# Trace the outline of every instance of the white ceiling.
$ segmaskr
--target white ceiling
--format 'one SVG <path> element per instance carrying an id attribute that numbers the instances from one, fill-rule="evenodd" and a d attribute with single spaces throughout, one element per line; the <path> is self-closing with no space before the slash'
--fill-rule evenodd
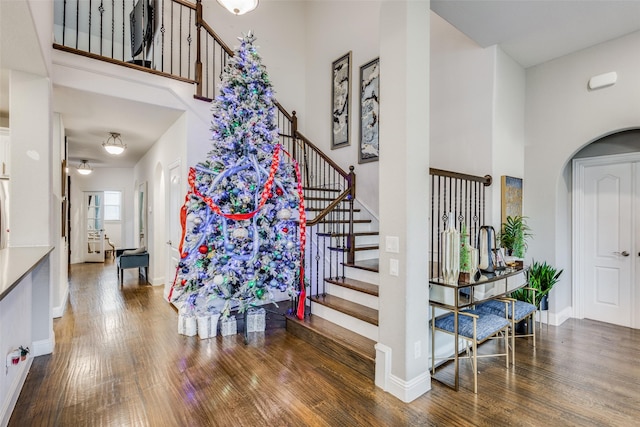
<path id="1" fill-rule="evenodd" d="M 183 111 L 72 89 L 65 87 L 54 86 L 53 107 L 55 112 L 61 113 L 66 132 L 68 147 L 68 162 L 70 166 L 77 165 L 82 159 L 87 160 L 92 167 L 133 167 L 138 161 L 178 118 Z M 119 132 L 128 149 L 122 154 L 117 156 L 108 154 L 101 145 L 111 132 Z"/>
<path id="2" fill-rule="evenodd" d="M 431 9 L 482 47 L 486 47 L 497 44 L 516 61 L 525 68 L 640 30 L 640 0 L 564 0 L 560 1 L 540 0 L 431 0 Z"/>

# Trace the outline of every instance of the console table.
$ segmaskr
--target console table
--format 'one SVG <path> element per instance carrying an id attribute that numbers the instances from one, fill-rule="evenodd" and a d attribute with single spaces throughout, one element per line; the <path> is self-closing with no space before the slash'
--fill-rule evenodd
<path id="1" fill-rule="evenodd" d="M 454 354 L 453 358 L 455 364 L 454 389 L 458 391 L 459 383 L 459 360 L 458 313 L 463 309 L 468 308 L 483 301 L 504 296 L 519 288 L 524 287 L 526 283 L 526 277 L 523 269 L 506 268 L 491 274 L 484 274 L 476 281 L 452 283 L 446 283 L 441 277 L 429 280 L 430 292 L 430 306 L 454 312 Z M 436 357 L 432 337 L 432 358 Z"/>

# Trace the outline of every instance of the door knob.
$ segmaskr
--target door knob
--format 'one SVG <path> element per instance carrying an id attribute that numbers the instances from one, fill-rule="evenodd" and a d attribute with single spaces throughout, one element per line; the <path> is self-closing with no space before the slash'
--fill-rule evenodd
<path id="1" fill-rule="evenodd" d="M 625 257 L 628 257 L 629 256 L 629 252 L 625 251 L 621 251 L 623 252 L 614 252 L 614 254 L 621 255 Z M 640 252 L 639 255 L 640 257 Z"/>
<path id="2" fill-rule="evenodd" d="M 172 241 L 170 240 L 165 243 L 170 246 L 172 245 Z"/>

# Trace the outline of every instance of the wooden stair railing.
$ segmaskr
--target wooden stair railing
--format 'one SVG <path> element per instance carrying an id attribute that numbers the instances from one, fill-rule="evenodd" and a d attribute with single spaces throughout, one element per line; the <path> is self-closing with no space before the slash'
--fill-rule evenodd
<path id="1" fill-rule="evenodd" d="M 136 58 L 130 56 L 130 25 L 136 25 L 135 20 L 129 24 L 130 13 L 141 0 L 126 0 L 116 3 L 103 0 L 89 0 L 88 8 L 85 0 L 65 0 L 55 3 L 56 10 L 54 26 L 55 40 L 53 48 L 193 84 L 195 88 L 194 98 L 210 102 L 219 91 L 222 72 L 234 52 L 204 20 L 201 0 L 192 3 L 186 0 L 155 0 L 149 16 L 142 15 L 142 22 L 148 19 L 160 26 L 152 29 L 149 39 L 143 35 L 143 50 Z M 276 101 L 278 126 L 282 145 L 301 166 L 303 185 L 310 213 L 307 223 L 311 231 L 307 233 L 311 249 L 304 263 L 308 282 L 316 286 L 315 295 L 323 293 L 319 288 L 326 277 L 344 277 L 344 263 L 353 264 L 355 259 L 354 204 L 356 193 L 356 179 L 353 166 L 346 172 L 298 131 L 296 111 L 291 114 Z M 324 252 L 330 253 L 327 269 Z M 339 249 L 330 252 L 326 248 Z"/>

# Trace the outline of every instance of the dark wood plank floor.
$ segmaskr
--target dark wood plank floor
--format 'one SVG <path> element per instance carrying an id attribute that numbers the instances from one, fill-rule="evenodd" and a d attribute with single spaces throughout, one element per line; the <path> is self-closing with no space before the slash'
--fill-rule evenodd
<path id="1" fill-rule="evenodd" d="M 480 361 L 479 394 L 474 396 L 467 366 L 463 364 L 462 389 L 457 393 L 434 381 L 432 390 L 408 405 L 377 388 L 363 376 L 349 370 L 281 329 L 272 329 L 245 346 L 241 335 L 204 340 L 177 335 L 177 313 L 162 299 L 162 288 L 145 285 L 129 270 L 125 271 L 125 285 L 118 286 L 114 264 L 82 264 L 72 266 L 69 304 L 63 317 L 54 321 L 56 340 L 55 353 L 35 359 L 9 426 L 418 426 L 422 425 L 537 426 L 628 426 L 640 424 L 640 362 L 636 354 L 640 346 L 640 331 L 589 321 L 569 320 L 560 327 L 545 328 L 535 349 L 525 340 L 518 340 L 516 367 L 506 370 L 502 361 L 487 359 Z M 449 367 L 440 372 L 446 376 Z"/>

